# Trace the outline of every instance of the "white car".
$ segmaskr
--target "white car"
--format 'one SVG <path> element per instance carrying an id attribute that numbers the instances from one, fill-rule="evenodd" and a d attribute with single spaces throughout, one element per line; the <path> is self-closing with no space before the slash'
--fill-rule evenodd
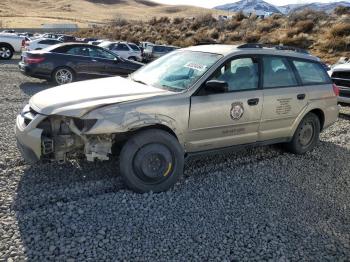
<path id="1" fill-rule="evenodd" d="M 20 36 L 15 35 L 17 34 L 4 33 L 0 33 L 0 60 L 10 60 L 15 52 L 20 52 L 24 46 L 25 44 L 25 38 Z"/>
<path id="2" fill-rule="evenodd" d="M 111 51 L 122 58 L 137 61 L 142 61 L 142 54 L 141 50 L 137 45 L 133 43 L 123 42 L 105 42 L 98 45 L 100 46 L 107 49 Z"/>
<path id="3" fill-rule="evenodd" d="M 339 87 L 339 91 L 338 102 L 346 104 L 350 104 L 350 62 L 346 60 L 344 63 L 335 65 L 332 69 L 328 72 L 332 79 L 335 84 Z"/>
<path id="4" fill-rule="evenodd" d="M 41 39 L 36 39 L 31 41 L 27 41 L 25 45 L 25 49 L 26 51 L 39 50 L 43 49 L 50 46 L 62 43 L 61 41 L 54 39 L 45 39 L 39 38 Z"/>

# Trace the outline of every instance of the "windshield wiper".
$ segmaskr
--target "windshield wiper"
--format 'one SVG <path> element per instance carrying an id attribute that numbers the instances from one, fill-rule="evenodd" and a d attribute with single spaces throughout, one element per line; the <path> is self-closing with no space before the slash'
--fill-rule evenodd
<path id="1" fill-rule="evenodd" d="M 161 86 L 172 91 L 176 91 L 177 92 L 183 91 L 183 89 L 170 86 L 166 85 L 163 85 Z"/>
<path id="2" fill-rule="evenodd" d="M 131 78 L 132 81 L 142 84 L 146 85 L 148 84 L 140 80 L 137 80 L 133 78 Z"/>

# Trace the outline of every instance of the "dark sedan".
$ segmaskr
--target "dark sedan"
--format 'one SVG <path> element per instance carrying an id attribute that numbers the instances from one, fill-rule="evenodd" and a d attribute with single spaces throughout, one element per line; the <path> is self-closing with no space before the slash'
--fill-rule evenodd
<path id="1" fill-rule="evenodd" d="M 101 47 L 84 44 L 71 43 L 69 44 L 60 44 L 38 51 L 23 52 L 20 64 L 19 65 L 21 72 L 28 76 L 43 79 L 51 80 L 60 85 L 72 82 L 81 79 L 112 76 L 118 75 L 121 76 L 126 76 L 143 66 L 143 64 L 121 58 L 109 51 Z"/>

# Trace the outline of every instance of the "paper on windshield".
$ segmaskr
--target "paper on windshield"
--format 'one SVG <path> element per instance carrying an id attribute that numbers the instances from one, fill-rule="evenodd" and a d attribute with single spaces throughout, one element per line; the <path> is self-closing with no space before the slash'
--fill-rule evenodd
<path id="1" fill-rule="evenodd" d="M 204 71 L 206 69 L 206 65 L 204 65 L 197 63 L 193 62 L 189 62 L 185 64 L 184 67 L 185 67 L 199 71 Z"/>

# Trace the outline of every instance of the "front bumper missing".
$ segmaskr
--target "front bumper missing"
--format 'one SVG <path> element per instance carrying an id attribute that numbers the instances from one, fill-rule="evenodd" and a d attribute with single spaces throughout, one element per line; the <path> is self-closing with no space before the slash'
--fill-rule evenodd
<path id="1" fill-rule="evenodd" d="M 18 115 L 16 121 L 15 134 L 17 142 L 18 147 L 22 155 L 26 162 L 32 164 L 40 160 L 41 156 L 41 141 L 42 129 L 35 128 L 37 124 L 45 118 L 45 116 L 39 115 L 25 127 L 24 117 L 22 115 Z"/>

